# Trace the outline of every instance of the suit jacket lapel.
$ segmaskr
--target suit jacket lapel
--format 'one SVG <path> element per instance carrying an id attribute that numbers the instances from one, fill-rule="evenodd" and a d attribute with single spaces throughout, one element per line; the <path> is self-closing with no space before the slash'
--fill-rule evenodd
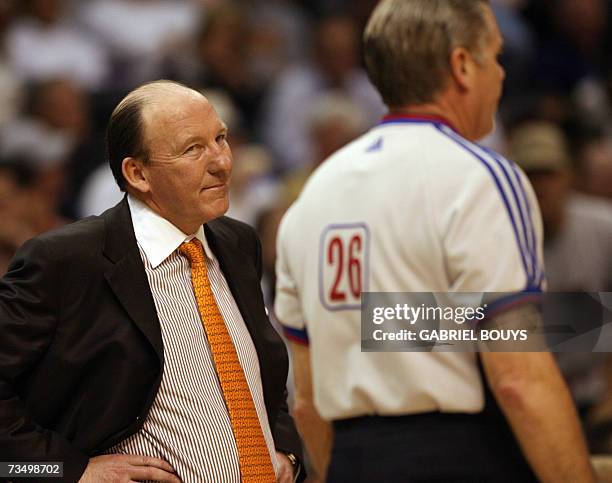
<path id="1" fill-rule="evenodd" d="M 135 324 L 150 343 L 158 356 L 161 364 L 163 364 L 163 345 L 160 326 L 156 311 L 152 294 L 149 287 L 148 281 L 136 242 L 127 198 L 124 197 L 123 201 L 103 214 L 106 227 L 104 253 L 115 264 L 105 275 L 105 276 L 117 298 Z"/>
<path id="2" fill-rule="evenodd" d="M 265 314 L 263 306 L 258 307 L 257 301 L 261 296 L 259 292 L 259 279 L 253 264 L 252 255 L 245 253 L 241 247 L 236 234 L 213 221 L 205 225 L 205 233 L 210 246 L 218 260 L 222 271 L 253 341 L 257 352 L 261 367 L 262 379 L 265 379 L 266 372 L 264 367 L 267 361 L 264 348 L 265 344 L 263 337 L 262 330 L 265 324 L 258 318 Z"/>
<path id="3" fill-rule="evenodd" d="M 103 214 L 106 224 L 106 236 L 104 253 L 115 264 L 105 275 L 108 282 L 119 301 L 135 324 L 151 344 L 163 365 L 163 345 L 160 326 L 148 280 L 141 259 L 133 229 L 130 211 L 126 198 L 120 203 Z M 225 229 L 222 225 L 212 222 L 205 225 L 207 239 L 218 260 L 227 282 L 256 348 L 261 368 L 262 381 L 266 387 L 266 365 L 268 361 L 264 351 L 265 341 L 261 329 L 265 324 L 259 319 L 264 309 L 256 303 L 260 299 L 258 274 L 253 266 L 252 255 L 245 254 L 240 245 L 240 241 L 233 231 Z"/>
<path id="4" fill-rule="evenodd" d="M 258 285 L 257 275 L 254 270 L 250 273 L 252 262 L 247 254 L 243 252 L 239 245 L 239 241 L 236 234 L 212 222 L 205 225 L 205 233 L 210 246 L 218 260 L 223 273 L 244 320 L 253 338 L 256 325 L 253 312 L 249 304 L 250 298 L 257 296 L 253 293 L 253 278 L 257 281 L 256 288 Z"/>

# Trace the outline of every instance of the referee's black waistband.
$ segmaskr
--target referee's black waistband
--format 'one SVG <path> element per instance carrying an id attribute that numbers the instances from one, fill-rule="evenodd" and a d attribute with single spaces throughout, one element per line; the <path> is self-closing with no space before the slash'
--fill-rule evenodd
<path id="1" fill-rule="evenodd" d="M 370 425 L 377 426 L 388 424 L 393 426 L 399 422 L 404 422 L 408 424 L 424 424 L 473 422 L 476 416 L 480 415 L 480 413 L 471 414 L 469 413 L 445 413 L 437 411 L 430 412 L 400 415 L 368 415 L 350 418 L 333 420 L 333 427 L 338 430 L 349 429 L 357 426 L 362 427 L 366 427 Z"/>

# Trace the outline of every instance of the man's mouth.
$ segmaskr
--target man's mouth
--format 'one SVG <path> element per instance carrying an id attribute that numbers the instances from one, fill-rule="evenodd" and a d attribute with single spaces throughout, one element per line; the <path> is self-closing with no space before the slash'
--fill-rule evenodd
<path id="1" fill-rule="evenodd" d="M 222 191 L 226 190 L 228 186 L 227 183 L 219 183 L 213 185 L 207 186 L 203 188 L 202 187 L 202 191 Z"/>

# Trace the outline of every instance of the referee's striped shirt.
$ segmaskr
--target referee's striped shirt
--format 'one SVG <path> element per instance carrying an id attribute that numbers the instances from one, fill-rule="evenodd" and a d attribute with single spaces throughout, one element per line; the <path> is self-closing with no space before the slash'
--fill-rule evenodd
<path id="1" fill-rule="evenodd" d="M 177 249 L 183 241 L 192 239 L 136 199 L 128 197 L 136 237 L 160 322 L 164 348 L 164 371 L 159 391 L 141 430 L 110 449 L 108 453 L 142 454 L 166 460 L 175 470 L 183 482 L 240 482 L 238 455 L 227 409 L 198 310 L 191 282 L 191 270 L 188 260 L 179 254 Z M 218 264 L 205 239 L 203 227 L 195 235 L 205 248 L 207 268 L 213 292 L 235 346 L 251 392 L 275 470 L 277 465 L 273 441 L 265 407 L 257 354 L 249 333 Z"/>

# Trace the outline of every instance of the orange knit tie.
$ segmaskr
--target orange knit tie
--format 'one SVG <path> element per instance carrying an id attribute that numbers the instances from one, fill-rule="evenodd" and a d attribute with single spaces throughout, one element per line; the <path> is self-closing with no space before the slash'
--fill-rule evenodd
<path id="1" fill-rule="evenodd" d="M 226 403 L 238 451 L 241 479 L 242 483 L 268 483 L 276 481 L 275 474 L 256 410 L 244 372 L 239 361 L 237 352 L 214 297 L 208 276 L 203 249 L 201 242 L 194 238 L 189 242 L 181 244 L 179 250 L 190 262 L 192 274 L 192 283 L 199 311 L 208 340 L 222 390 Z"/>

